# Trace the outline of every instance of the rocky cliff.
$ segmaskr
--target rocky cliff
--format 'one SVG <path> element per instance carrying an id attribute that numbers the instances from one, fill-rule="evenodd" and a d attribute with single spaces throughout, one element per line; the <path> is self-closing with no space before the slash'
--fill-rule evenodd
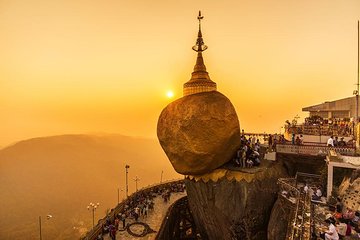
<path id="1" fill-rule="evenodd" d="M 268 230 L 267 239 L 270 240 L 285 240 L 288 226 L 290 219 L 291 213 L 291 209 L 293 206 L 287 200 L 282 197 L 279 197 L 276 201 L 273 207 L 268 225 Z"/>
<path id="2" fill-rule="evenodd" d="M 245 169 L 242 171 L 235 171 L 224 169 L 217 169 L 208 174 L 197 176 L 187 176 L 185 183 L 186 185 L 190 208 L 193 214 L 196 224 L 202 235 L 210 239 L 234 239 L 257 240 L 263 240 L 267 238 L 267 226 L 272 208 L 276 199 L 278 190 L 277 179 L 286 176 L 287 173 L 281 162 L 273 163 L 266 162 L 262 167 L 254 169 Z"/>

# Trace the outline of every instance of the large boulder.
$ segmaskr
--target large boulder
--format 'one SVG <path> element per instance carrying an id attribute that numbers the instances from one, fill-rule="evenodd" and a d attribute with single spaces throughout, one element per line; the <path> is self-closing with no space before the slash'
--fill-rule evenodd
<path id="1" fill-rule="evenodd" d="M 240 145 L 240 128 L 238 119 L 234 108 L 229 99 L 219 92 L 213 91 L 185 96 L 169 104 L 162 112 L 158 120 L 157 133 L 160 143 L 165 152 L 176 171 L 181 174 L 186 174 L 197 175 L 212 171 L 230 160 Z"/>

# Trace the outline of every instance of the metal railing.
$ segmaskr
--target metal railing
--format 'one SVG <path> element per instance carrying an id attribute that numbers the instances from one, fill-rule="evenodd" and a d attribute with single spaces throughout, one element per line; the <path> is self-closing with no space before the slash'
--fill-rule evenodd
<path id="1" fill-rule="evenodd" d="M 294 240 L 309 240 L 311 236 L 311 223 L 310 225 L 311 220 L 310 215 L 307 214 L 310 213 L 311 199 L 309 192 L 305 193 L 306 192 L 301 192 L 299 198 L 298 197 L 297 202 L 296 211 L 293 220 L 291 221 L 292 225 L 291 232 L 289 239 Z"/>
<path id="2" fill-rule="evenodd" d="M 290 203 L 291 209 L 287 231 L 285 239 L 292 240 L 301 240 L 310 239 L 311 233 L 310 224 L 306 224 L 310 221 L 310 216 L 308 216 L 307 212 L 310 212 L 310 197 L 309 193 L 302 192 L 296 187 L 297 183 L 297 178 L 278 178 L 279 194 Z"/>
<path id="3" fill-rule="evenodd" d="M 194 220 L 188 205 L 188 200 L 186 196 L 179 199 L 170 206 L 164 218 L 167 221 L 163 221 L 156 237 L 155 236 L 155 240 L 172 240 L 174 239 L 181 240 L 202 239 L 197 237 L 198 233 L 195 224 Z"/>
<path id="4" fill-rule="evenodd" d="M 354 148 L 344 147 L 332 147 L 312 145 L 299 145 L 281 144 L 277 144 L 276 147 L 276 152 L 279 153 L 293 154 L 304 155 L 308 155 L 315 156 L 324 155 L 324 156 L 328 154 L 330 150 L 333 150 L 338 153 L 342 155 L 353 155 L 355 154 L 355 150 Z"/>
<path id="5" fill-rule="evenodd" d="M 286 198 L 287 200 L 293 204 L 297 203 L 293 200 L 296 200 L 300 195 L 300 191 L 295 187 L 296 181 L 296 179 L 294 178 L 279 178 L 278 180 L 279 190 L 279 194 Z"/>

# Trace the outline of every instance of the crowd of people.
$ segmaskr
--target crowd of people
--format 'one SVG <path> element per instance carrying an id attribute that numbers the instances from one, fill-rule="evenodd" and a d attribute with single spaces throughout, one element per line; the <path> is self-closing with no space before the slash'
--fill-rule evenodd
<path id="1" fill-rule="evenodd" d="M 347 142 L 344 141 L 344 137 L 341 137 L 339 141 L 338 135 L 334 137 L 333 134 L 327 141 L 327 146 L 330 147 L 354 147 L 354 140 L 352 140 L 352 139 Z"/>
<path id="2" fill-rule="evenodd" d="M 360 211 L 354 211 L 349 208 L 344 209 L 343 205 L 340 198 L 337 198 L 336 208 L 334 214 L 328 214 L 325 221 L 328 225 L 328 230 L 323 232 L 319 234 L 322 239 L 329 240 L 337 240 L 346 238 L 351 236 L 351 239 L 360 239 L 360 227 L 359 229 L 360 222 Z"/>
<path id="3" fill-rule="evenodd" d="M 360 222 L 360 211 L 354 211 L 349 208 L 344 209 L 344 205 L 340 197 L 337 197 L 336 204 L 331 205 L 328 201 L 326 208 L 319 208 L 324 210 L 321 211 L 325 216 L 326 214 L 325 221 L 320 219 L 320 223 L 312 232 L 312 240 L 316 240 L 320 238 L 326 240 L 353 239 L 360 239 L 360 230 L 359 226 Z M 307 182 L 302 190 L 307 194 L 310 194 L 312 203 L 317 205 L 320 201 L 325 204 L 326 200 L 323 198 L 322 189 L 322 185 L 313 185 L 311 188 Z"/>
<path id="4" fill-rule="evenodd" d="M 302 134 L 298 135 L 294 134 L 292 134 L 291 141 L 287 141 L 284 137 L 283 135 L 278 135 L 277 139 L 275 135 L 269 135 L 268 140 L 270 149 L 275 150 L 276 145 L 277 143 L 282 144 L 303 145 L 304 143 L 304 138 Z M 329 139 L 328 138 L 327 143 L 326 145 L 330 147 L 354 147 L 354 140 L 352 139 L 346 142 L 344 139 L 344 137 L 340 137 L 340 138 L 337 136 L 331 135 Z"/>
<path id="5" fill-rule="evenodd" d="M 303 145 L 304 143 L 303 135 L 301 134 L 296 136 L 295 134 L 292 134 L 291 143 L 293 145 Z"/>
<path id="6" fill-rule="evenodd" d="M 270 151 L 276 151 L 276 145 L 279 144 L 285 144 L 289 142 L 285 139 L 284 135 L 276 134 L 273 135 L 269 134 L 268 139 L 269 152 Z"/>
<path id="7" fill-rule="evenodd" d="M 316 188 L 310 190 L 312 190 L 312 195 L 311 197 L 312 201 L 321 201 L 322 196 L 323 196 L 322 192 L 322 188 L 319 184 Z M 307 194 L 308 185 L 306 184 L 304 188 L 304 190 Z"/>
<path id="8" fill-rule="evenodd" d="M 317 210 L 311 210 L 315 213 L 312 217 L 313 220 L 311 240 L 316 240 L 320 239 L 329 240 L 337 240 L 341 239 L 346 240 L 360 239 L 360 211 L 355 211 L 349 208 L 345 208 L 343 202 L 339 196 L 336 201 L 331 204 L 323 197 L 322 190 L 322 186 L 314 182 L 302 184 L 298 182 L 299 186 L 299 190 L 311 196 L 311 202 L 316 206 Z M 282 194 L 284 197 L 295 196 L 297 194 L 290 194 L 292 191 L 282 189 Z"/>
<path id="9" fill-rule="evenodd" d="M 140 217 L 145 221 L 147 217 L 150 212 L 154 211 L 154 197 L 161 196 L 165 202 L 170 200 L 171 193 L 180 192 L 185 192 L 185 185 L 182 183 L 174 183 L 163 186 L 158 186 L 153 188 L 149 191 L 140 191 L 131 198 L 128 199 L 126 203 L 121 212 L 116 215 L 114 219 L 113 219 L 108 215 L 105 222 L 102 227 L 102 233 L 98 237 L 99 240 L 103 239 L 103 235 L 108 234 L 112 240 L 116 240 L 116 235 L 118 231 L 123 231 L 126 229 L 128 222 L 138 222 Z"/>
<path id="10" fill-rule="evenodd" d="M 339 119 L 335 118 L 329 119 L 324 119 L 316 116 L 305 118 L 304 124 L 298 125 L 294 125 L 289 122 L 286 127 L 289 132 L 296 134 L 319 135 L 336 135 L 348 137 L 353 135 L 354 127 L 354 123 L 348 119 Z"/>
<path id="11" fill-rule="evenodd" d="M 238 167 L 246 167 L 251 168 L 251 167 L 260 165 L 261 161 L 260 154 L 260 141 L 253 136 L 248 139 L 244 136 L 246 135 L 242 135 L 241 138 L 241 143 L 240 147 L 237 151 L 236 154 L 233 159 L 233 163 Z"/>
<path id="12" fill-rule="evenodd" d="M 146 218 L 149 212 L 154 209 L 154 204 L 153 200 L 156 195 L 153 191 L 148 192 L 141 192 L 130 199 L 124 207 L 123 211 L 117 214 L 113 220 L 108 216 L 106 217 L 106 221 L 103 226 L 102 235 L 108 233 L 111 239 L 114 240 L 116 239 L 116 235 L 118 230 L 124 230 L 126 227 L 127 219 L 131 219 L 137 222 L 140 216 Z"/>

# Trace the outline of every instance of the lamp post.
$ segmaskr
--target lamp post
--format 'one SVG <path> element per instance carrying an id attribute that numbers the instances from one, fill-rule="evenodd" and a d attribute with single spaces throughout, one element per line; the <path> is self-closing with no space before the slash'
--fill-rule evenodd
<path id="1" fill-rule="evenodd" d="M 356 112 L 355 125 L 355 129 L 353 130 L 354 134 L 354 136 L 356 136 L 355 133 L 356 128 L 358 123 L 359 123 L 359 109 L 358 111 L 359 105 L 359 94 L 360 88 L 359 90 L 360 85 L 359 81 L 359 72 L 360 74 L 359 67 L 359 34 L 359 21 L 358 19 L 357 30 L 358 30 L 357 33 L 358 33 L 357 40 L 358 45 L 357 48 L 358 48 L 357 55 L 357 80 L 356 101 Z"/>
<path id="2" fill-rule="evenodd" d="M 100 204 L 98 203 L 94 204 L 96 203 L 90 203 L 87 207 L 88 210 L 92 209 L 90 210 L 92 210 L 92 215 L 93 227 L 94 229 L 94 222 L 95 212 L 97 208 L 98 208 Z"/>
<path id="3" fill-rule="evenodd" d="M 134 180 L 136 184 L 136 193 L 138 190 L 138 181 L 140 181 L 140 180 L 137 175 L 135 179 L 134 177 Z"/>
<path id="4" fill-rule="evenodd" d="M 161 174 L 160 183 L 162 183 L 163 174 L 163 170 L 162 169 Z"/>
<path id="5" fill-rule="evenodd" d="M 39 226 L 40 236 L 40 240 L 42 240 L 42 235 L 41 222 L 41 216 L 39 216 Z"/>
<path id="6" fill-rule="evenodd" d="M 126 172 L 126 197 L 128 197 L 128 169 L 131 167 L 128 165 L 125 166 Z"/>
<path id="7" fill-rule="evenodd" d="M 40 240 L 42 240 L 42 223 L 41 216 L 39 216 L 39 226 Z M 52 215 L 49 214 L 46 216 L 47 220 L 48 220 L 53 217 L 52 216 Z"/>
<path id="8" fill-rule="evenodd" d="M 120 202 L 120 190 L 121 192 L 124 190 L 119 188 L 118 187 L 117 191 L 118 205 Z"/>

